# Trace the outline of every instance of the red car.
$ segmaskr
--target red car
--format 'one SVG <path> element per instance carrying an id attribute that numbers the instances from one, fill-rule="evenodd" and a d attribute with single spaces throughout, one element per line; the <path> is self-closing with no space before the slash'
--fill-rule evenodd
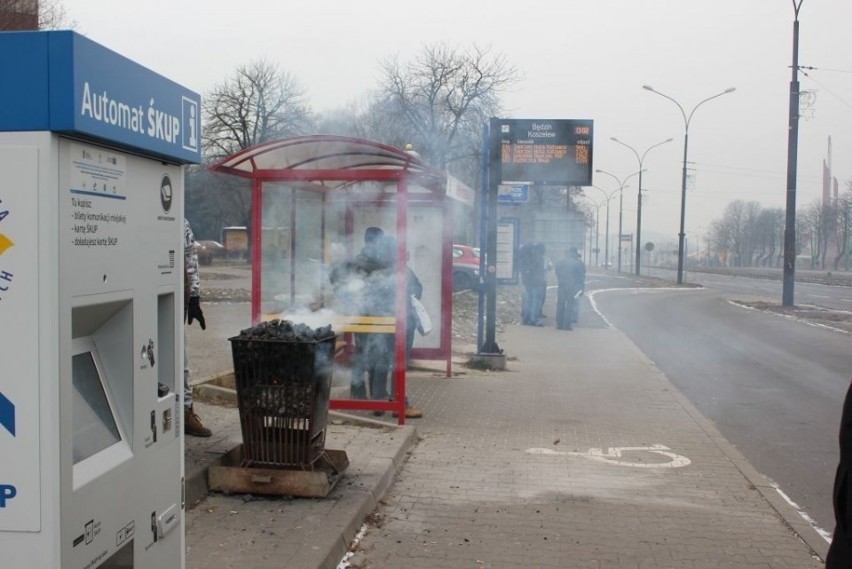
<path id="1" fill-rule="evenodd" d="M 453 260 L 452 277 L 452 287 L 454 292 L 469 289 L 475 289 L 479 283 L 479 248 L 475 248 L 465 245 L 453 244 L 452 249 Z"/>

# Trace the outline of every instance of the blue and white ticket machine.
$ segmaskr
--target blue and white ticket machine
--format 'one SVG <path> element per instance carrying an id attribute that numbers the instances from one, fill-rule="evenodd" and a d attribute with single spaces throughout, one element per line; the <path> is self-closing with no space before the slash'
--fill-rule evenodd
<path id="1" fill-rule="evenodd" d="M 0 32 L 0 233 L 0 567 L 54 569 L 159 569 L 184 567 L 184 483 L 182 418 L 183 204 L 183 165 L 200 161 L 200 99 L 197 94 L 73 32 Z"/>

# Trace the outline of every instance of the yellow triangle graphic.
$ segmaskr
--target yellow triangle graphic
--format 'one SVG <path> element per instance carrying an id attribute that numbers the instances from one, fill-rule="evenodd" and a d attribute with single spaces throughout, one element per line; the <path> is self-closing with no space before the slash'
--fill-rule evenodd
<path id="1" fill-rule="evenodd" d="M 14 245 L 12 241 L 5 236 L 4 234 L 0 233 L 0 256 L 9 248 Z"/>

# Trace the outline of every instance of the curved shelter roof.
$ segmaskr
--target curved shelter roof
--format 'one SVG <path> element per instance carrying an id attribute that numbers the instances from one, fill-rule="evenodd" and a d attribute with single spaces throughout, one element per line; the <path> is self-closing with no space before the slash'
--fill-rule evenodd
<path id="1" fill-rule="evenodd" d="M 446 175 L 426 163 L 416 155 L 381 143 L 357 138 L 331 135 L 313 135 L 288 138 L 262 143 L 236 153 L 213 165 L 211 170 L 254 180 L 287 182 L 297 187 L 319 191 L 341 189 L 358 181 L 382 181 L 389 182 L 405 180 L 410 184 L 416 184 L 434 192 L 445 193 Z"/>

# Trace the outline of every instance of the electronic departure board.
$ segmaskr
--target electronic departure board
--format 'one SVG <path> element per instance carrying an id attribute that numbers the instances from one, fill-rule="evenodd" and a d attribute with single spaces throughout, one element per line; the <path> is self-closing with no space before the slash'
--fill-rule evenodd
<path id="1" fill-rule="evenodd" d="M 502 174 L 500 183 L 533 183 L 587 186 L 592 184 L 592 160 L 593 120 L 551 120 L 499 119 L 499 133 L 492 132 L 492 137 L 499 136 L 500 142 Z"/>

